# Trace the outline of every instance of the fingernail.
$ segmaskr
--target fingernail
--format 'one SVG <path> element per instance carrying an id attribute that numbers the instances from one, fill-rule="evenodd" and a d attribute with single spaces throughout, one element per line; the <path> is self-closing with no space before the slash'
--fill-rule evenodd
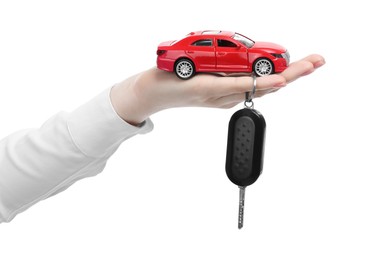
<path id="1" fill-rule="evenodd" d="M 315 68 L 318 68 L 324 65 L 326 63 L 324 62 L 326 61 L 322 60 L 320 61 L 319 61 L 314 64 Z"/>

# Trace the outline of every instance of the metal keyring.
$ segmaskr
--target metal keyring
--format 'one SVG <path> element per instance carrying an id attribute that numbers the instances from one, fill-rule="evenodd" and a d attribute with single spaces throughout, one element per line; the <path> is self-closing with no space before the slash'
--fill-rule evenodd
<path id="1" fill-rule="evenodd" d="M 256 76 L 253 72 L 252 76 L 253 80 L 253 88 L 251 92 L 247 92 L 245 93 L 246 99 L 244 103 L 244 106 L 247 108 L 253 108 L 254 103 L 253 102 L 252 100 L 256 90 Z"/>

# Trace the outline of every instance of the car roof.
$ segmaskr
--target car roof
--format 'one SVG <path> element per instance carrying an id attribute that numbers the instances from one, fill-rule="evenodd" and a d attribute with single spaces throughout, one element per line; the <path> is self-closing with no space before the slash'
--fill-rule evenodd
<path id="1" fill-rule="evenodd" d="M 203 35 L 220 36 L 225 36 L 230 37 L 234 35 L 236 33 L 234 32 L 229 31 L 215 30 L 204 30 L 200 31 L 191 32 L 186 36 L 199 36 Z"/>
<path id="2" fill-rule="evenodd" d="M 200 31 L 195 31 L 191 32 L 181 39 L 173 42 L 171 43 L 172 47 L 174 45 L 181 45 L 186 44 L 184 45 L 191 44 L 192 41 L 196 40 L 201 39 L 204 37 L 214 37 L 218 36 L 225 37 L 232 37 L 235 33 L 236 32 L 217 30 L 204 30 Z"/>

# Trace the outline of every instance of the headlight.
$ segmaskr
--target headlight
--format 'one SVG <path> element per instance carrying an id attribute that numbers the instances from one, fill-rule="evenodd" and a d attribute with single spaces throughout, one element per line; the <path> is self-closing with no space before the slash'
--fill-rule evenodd
<path id="1" fill-rule="evenodd" d="M 288 51 L 284 52 L 286 53 L 282 53 L 282 57 L 286 60 L 287 64 L 288 65 L 289 65 L 290 59 L 290 55 Z"/>
<path id="2" fill-rule="evenodd" d="M 272 53 L 270 54 L 276 58 L 283 58 L 282 54 L 281 54 Z"/>

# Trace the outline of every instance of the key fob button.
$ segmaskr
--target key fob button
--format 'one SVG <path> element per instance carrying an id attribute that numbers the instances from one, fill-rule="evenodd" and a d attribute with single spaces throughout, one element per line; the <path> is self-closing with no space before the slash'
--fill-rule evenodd
<path id="1" fill-rule="evenodd" d="M 234 162 L 231 169 L 232 173 L 240 178 L 248 178 L 252 169 L 251 159 L 253 155 L 255 127 L 253 120 L 247 116 L 242 116 L 237 119 L 235 124 L 233 145 L 232 150 L 232 157 L 234 158 Z"/>

